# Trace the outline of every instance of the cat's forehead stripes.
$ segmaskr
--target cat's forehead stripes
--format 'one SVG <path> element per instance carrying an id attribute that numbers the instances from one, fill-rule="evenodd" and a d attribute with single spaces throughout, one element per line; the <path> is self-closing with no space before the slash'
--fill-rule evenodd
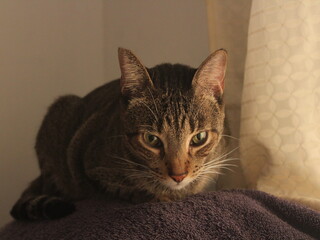
<path id="1" fill-rule="evenodd" d="M 130 121 L 141 129 L 161 134 L 173 133 L 177 139 L 181 138 L 183 135 L 195 133 L 198 131 L 216 128 L 217 121 L 221 118 L 218 104 L 207 103 L 200 101 L 195 101 L 193 98 L 189 99 L 181 94 L 173 94 L 168 96 L 164 96 L 157 98 L 156 96 L 152 97 L 136 98 L 131 101 L 128 110 L 133 113 L 129 115 L 135 118 L 127 119 Z"/>
<path id="2" fill-rule="evenodd" d="M 161 91 L 163 91 L 169 94 L 173 90 L 177 90 L 186 91 L 191 88 L 192 80 L 196 71 L 196 69 L 191 68 L 184 65 L 177 64 L 171 65 L 173 64 L 162 64 L 150 69 L 147 69 L 152 81 L 155 88 Z"/>
<path id="3" fill-rule="evenodd" d="M 188 127 L 188 131 L 190 127 L 189 121 L 191 113 L 191 102 L 189 98 L 185 96 L 180 92 L 171 91 L 171 94 L 163 95 L 159 98 L 162 100 L 156 101 L 159 105 L 157 107 L 159 110 L 160 115 L 158 117 L 159 121 L 157 125 L 158 132 L 165 132 L 167 131 L 174 132 L 177 137 L 181 135 Z"/>
<path id="4" fill-rule="evenodd" d="M 139 126 L 140 124 L 152 126 L 150 129 L 154 132 L 162 133 L 170 131 L 178 138 L 185 134 L 186 128 L 189 134 L 208 128 L 214 128 L 213 124 L 218 116 L 220 111 L 218 101 L 212 96 L 205 96 L 203 97 L 195 96 L 192 86 L 192 82 L 196 69 L 181 65 L 162 64 L 148 70 L 153 86 L 149 88 L 144 89 L 140 97 L 131 99 L 128 109 L 132 109 L 132 116 L 135 116 L 135 121 Z"/>

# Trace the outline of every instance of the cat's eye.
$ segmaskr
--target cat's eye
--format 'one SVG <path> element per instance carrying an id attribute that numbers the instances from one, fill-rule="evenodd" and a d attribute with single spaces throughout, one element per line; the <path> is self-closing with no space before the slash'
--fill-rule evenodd
<path id="1" fill-rule="evenodd" d="M 146 133 L 143 134 L 143 138 L 145 142 L 145 143 L 151 147 L 155 148 L 159 148 L 162 144 L 162 143 L 159 137 L 156 136 L 152 134 L 146 132 Z"/>
<path id="2" fill-rule="evenodd" d="M 199 146 L 205 143 L 207 139 L 208 135 L 207 132 L 203 131 L 204 132 L 200 132 L 192 137 L 190 144 L 192 146 Z"/>

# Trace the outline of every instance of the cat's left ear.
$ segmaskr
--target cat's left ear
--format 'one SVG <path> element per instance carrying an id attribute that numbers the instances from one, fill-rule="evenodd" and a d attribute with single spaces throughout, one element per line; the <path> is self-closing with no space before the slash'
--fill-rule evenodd
<path id="1" fill-rule="evenodd" d="M 224 80 L 226 71 L 227 63 L 227 52 L 223 49 L 219 49 L 210 55 L 200 66 L 196 72 L 192 81 L 192 85 L 196 93 L 207 93 L 211 94 L 217 98 L 221 97 L 223 93 L 224 87 Z"/>
<path id="2" fill-rule="evenodd" d="M 122 95 L 130 98 L 137 95 L 141 94 L 141 92 L 147 88 L 152 88 L 153 84 L 149 75 L 146 68 L 145 68 L 140 61 L 130 50 L 122 48 L 118 48 L 118 53 L 119 61 L 121 72 L 120 86 Z"/>

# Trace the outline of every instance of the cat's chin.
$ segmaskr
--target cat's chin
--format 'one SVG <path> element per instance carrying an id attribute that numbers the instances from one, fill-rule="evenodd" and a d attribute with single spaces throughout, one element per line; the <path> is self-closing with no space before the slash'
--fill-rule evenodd
<path id="1" fill-rule="evenodd" d="M 166 179 L 163 183 L 164 185 L 172 190 L 180 190 L 188 186 L 192 181 L 193 180 L 186 178 L 188 179 L 184 179 L 182 182 L 178 183 L 174 181 L 171 179 Z"/>

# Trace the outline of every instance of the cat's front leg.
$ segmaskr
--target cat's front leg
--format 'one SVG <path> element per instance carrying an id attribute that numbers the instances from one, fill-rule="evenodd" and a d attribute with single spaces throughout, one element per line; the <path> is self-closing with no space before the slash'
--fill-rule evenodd
<path id="1" fill-rule="evenodd" d="M 151 194 L 146 192 L 146 191 L 137 190 L 133 188 L 129 188 L 123 187 L 124 188 L 120 188 L 116 191 L 115 196 L 119 199 L 121 199 L 129 202 L 134 204 L 138 204 L 148 202 L 152 202 L 154 198 L 154 195 Z"/>
<path id="2" fill-rule="evenodd" d="M 71 213 L 75 210 L 75 206 L 72 202 L 68 201 L 62 197 L 54 194 L 56 191 L 51 188 L 52 192 L 48 191 L 43 192 L 43 188 L 44 182 L 42 176 L 40 176 L 32 182 L 28 188 L 24 192 L 18 201 L 14 205 L 10 213 L 15 219 L 20 220 L 30 220 L 53 219 L 63 217 Z"/>
<path id="3" fill-rule="evenodd" d="M 172 198 L 174 197 L 169 195 L 163 194 L 159 195 L 155 195 L 152 199 L 151 202 L 171 202 L 176 200 L 178 199 Z"/>

